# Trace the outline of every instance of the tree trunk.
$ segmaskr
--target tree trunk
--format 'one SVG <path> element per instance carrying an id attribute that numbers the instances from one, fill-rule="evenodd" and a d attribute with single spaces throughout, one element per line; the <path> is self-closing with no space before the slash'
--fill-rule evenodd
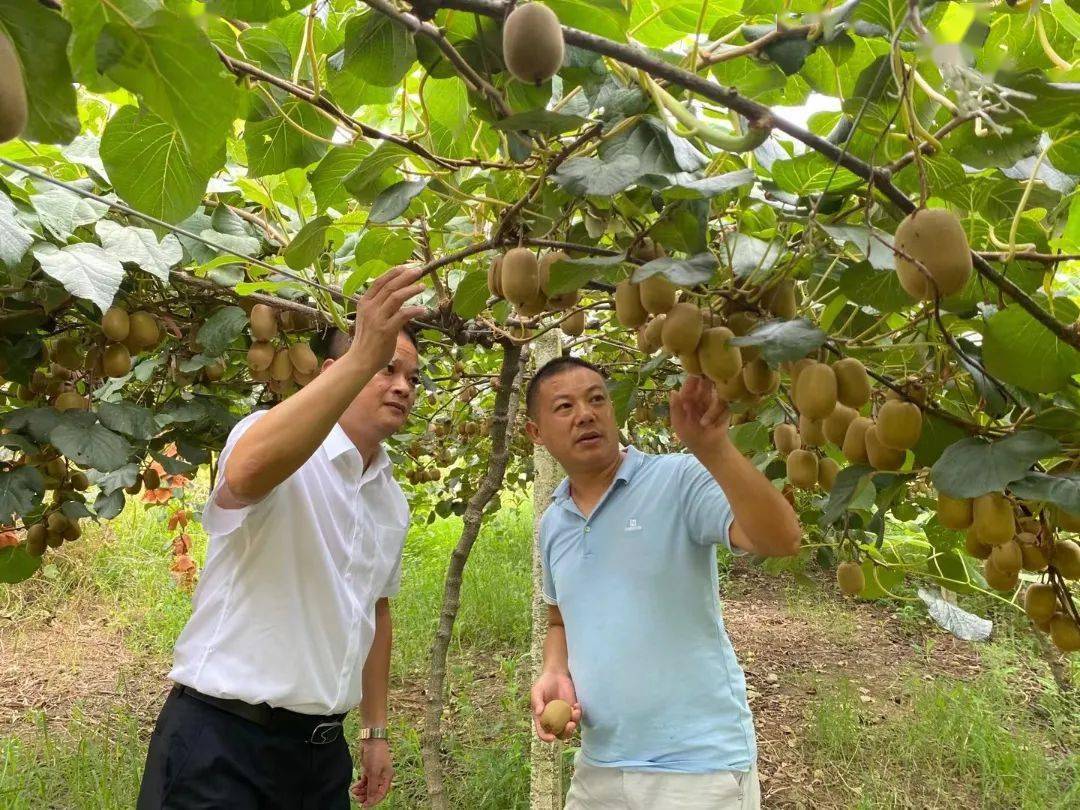
<path id="1" fill-rule="evenodd" d="M 451 557 L 445 581 L 438 627 L 432 647 L 429 674 L 425 689 L 425 713 L 421 741 L 421 750 L 429 799 L 433 810 L 446 810 L 448 806 L 443 779 L 441 722 L 445 701 L 446 659 L 460 602 L 460 593 L 464 569 L 482 523 L 485 508 L 501 487 L 509 455 L 511 426 L 518 408 L 522 349 L 517 344 L 504 345 L 503 365 L 500 377 L 500 387 L 495 400 L 491 433 L 492 447 L 486 472 L 475 494 L 470 498 L 464 515 L 462 532 Z"/>
<path id="2" fill-rule="evenodd" d="M 539 675 L 542 665 L 543 644 L 547 629 L 547 607 L 542 598 L 542 581 L 538 542 L 540 518 L 550 502 L 551 496 L 562 475 L 557 463 L 546 449 L 536 446 L 533 456 L 534 472 L 533 488 L 534 526 L 532 564 L 533 577 L 531 662 L 533 681 Z M 530 759 L 530 810 L 559 810 L 563 803 L 561 760 L 563 743 L 557 742 L 548 745 L 532 733 Z M 538 338 L 534 344 L 534 370 L 561 354 L 561 341 L 557 330 L 551 330 Z"/>

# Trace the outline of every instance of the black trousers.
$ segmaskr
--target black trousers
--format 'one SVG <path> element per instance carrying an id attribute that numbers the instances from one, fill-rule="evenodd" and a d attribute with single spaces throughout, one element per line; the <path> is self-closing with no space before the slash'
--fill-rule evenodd
<path id="1" fill-rule="evenodd" d="M 348 791 L 352 775 L 352 760 L 343 734 L 334 742 L 318 745 L 268 729 L 187 695 L 170 692 L 152 734 L 137 806 L 137 810 L 346 810 L 351 806 Z"/>

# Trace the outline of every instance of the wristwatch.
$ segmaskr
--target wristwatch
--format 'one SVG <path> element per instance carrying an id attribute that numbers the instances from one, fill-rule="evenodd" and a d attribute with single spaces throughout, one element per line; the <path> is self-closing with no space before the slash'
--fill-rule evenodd
<path id="1" fill-rule="evenodd" d="M 367 727 L 369 728 L 361 728 L 359 737 L 361 741 L 372 740 L 388 740 L 388 730 L 384 727 Z"/>

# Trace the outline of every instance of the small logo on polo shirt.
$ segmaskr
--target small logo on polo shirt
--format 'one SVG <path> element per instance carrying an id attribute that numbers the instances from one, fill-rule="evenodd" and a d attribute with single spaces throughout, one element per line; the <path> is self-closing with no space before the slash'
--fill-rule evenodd
<path id="1" fill-rule="evenodd" d="M 624 532 L 637 532 L 642 530 L 644 528 L 633 518 L 629 518 L 625 527 Z"/>

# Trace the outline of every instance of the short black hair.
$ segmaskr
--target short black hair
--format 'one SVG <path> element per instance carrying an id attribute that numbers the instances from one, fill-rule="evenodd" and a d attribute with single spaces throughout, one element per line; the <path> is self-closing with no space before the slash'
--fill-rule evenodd
<path id="1" fill-rule="evenodd" d="M 607 377 L 604 371 L 599 367 L 581 358 L 567 355 L 554 358 L 543 365 L 533 376 L 526 389 L 526 412 L 531 417 L 536 416 L 534 411 L 539 392 L 540 384 L 546 379 L 573 368 L 583 368 L 593 371 L 606 381 Z"/>
<path id="2" fill-rule="evenodd" d="M 322 349 L 318 353 L 329 359 L 339 359 L 345 354 L 352 342 L 352 336 L 336 326 L 329 326 L 320 336 L 319 344 Z M 419 347 L 416 327 L 411 324 L 406 324 L 401 330 L 413 345 L 419 354 Z"/>

